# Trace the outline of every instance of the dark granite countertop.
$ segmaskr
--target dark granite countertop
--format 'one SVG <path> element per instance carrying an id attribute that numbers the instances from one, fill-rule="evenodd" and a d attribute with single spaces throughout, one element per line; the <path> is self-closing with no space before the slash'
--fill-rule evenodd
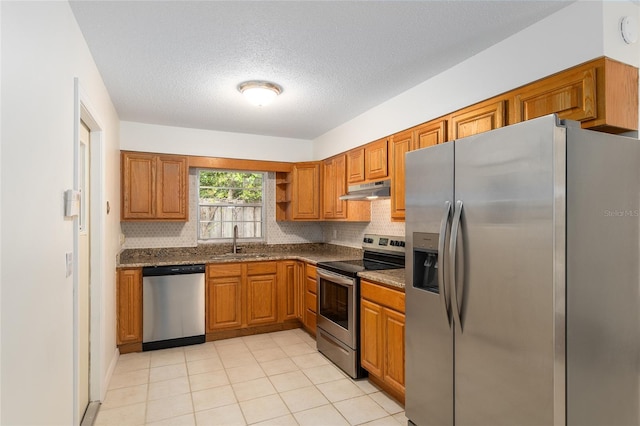
<path id="1" fill-rule="evenodd" d="M 289 244 L 275 245 L 257 244 L 242 244 L 240 253 L 232 254 L 231 244 L 209 245 L 202 245 L 195 247 L 151 249 L 127 249 L 120 253 L 117 260 L 117 268 L 153 266 L 240 262 L 247 261 L 298 260 L 313 264 L 320 262 L 353 259 L 358 259 L 362 257 L 362 250 L 355 248 L 322 243 L 312 244 Z"/>
<path id="2" fill-rule="evenodd" d="M 372 271 L 367 271 L 358 273 L 358 276 L 364 279 L 378 283 L 385 284 L 392 287 L 396 287 L 404 291 L 405 285 L 405 269 L 404 268 L 400 269 L 395 269 Z"/>

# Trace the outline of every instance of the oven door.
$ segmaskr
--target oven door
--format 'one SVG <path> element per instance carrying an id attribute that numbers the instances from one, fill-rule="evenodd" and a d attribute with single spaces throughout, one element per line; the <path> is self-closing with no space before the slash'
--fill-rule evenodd
<path id="1" fill-rule="evenodd" d="M 356 332 L 356 311 L 357 313 L 356 287 L 357 279 L 347 277 L 320 269 L 317 270 L 318 289 L 319 297 L 318 296 L 317 326 L 353 349 L 357 349 L 356 346 L 357 339 Z"/>

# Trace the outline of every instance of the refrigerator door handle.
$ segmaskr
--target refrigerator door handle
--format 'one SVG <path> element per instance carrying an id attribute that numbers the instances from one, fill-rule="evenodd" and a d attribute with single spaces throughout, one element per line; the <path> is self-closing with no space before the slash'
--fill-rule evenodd
<path id="1" fill-rule="evenodd" d="M 454 216 L 452 224 L 451 235 L 449 250 L 449 273 L 450 282 L 451 302 L 454 320 L 458 325 L 461 333 L 462 333 L 461 313 L 461 307 L 459 306 L 459 302 L 457 285 L 459 277 L 456 276 L 457 250 L 457 243 L 462 211 L 463 209 L 463 202 L 458 200 L 455 207 Z"/>
<path id="2" fill-rule="evenodd" d="M 447 200 L 445 203 L 445 211 L 441 221 L 438 245 L 438 275 L 437 277 L 440 288 L 440 298 L 442 303 L 449 327 L 451 327 L 450 295 L 445 282 L 445 271 L 446 265 L 445 260 L 446 256 L 444 252 L 445 248 L 446 235 L 450 217 L 451 215 L 451 203 Z"/>

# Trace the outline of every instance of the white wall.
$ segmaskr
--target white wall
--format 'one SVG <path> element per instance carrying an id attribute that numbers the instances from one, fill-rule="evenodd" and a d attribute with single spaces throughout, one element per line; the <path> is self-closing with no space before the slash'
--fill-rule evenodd
<path id="1" fill-rule="evenodd" d="M 65 253 L 73 251 L 73 221 L 65 219 L 63 212 L 63 190 L 73 187 L 74 159 L 74 77 L 78 77 L 104 129 L 105 178 L 104 197 L 112 204 L 112 212 L 106 219 L 103 247 L 105 269 L 101 284 L 105 293 L 103 331 L 103 371 L 115 355 L 115 259 L 118 249 L 119 221 L 117 215 L 119 208 L 119 125 L 117 115 L 67 2 L 1 2 L 2 59 L 1 64 L 1 122 L 2 154 L 0 166 L 1 204 L 0 208 L 1 292 L 0 346 L 1 360 L 1 424 L 73 424 L 73 276 L 65 277 Z"/>
<path id="2" fill-rule="evenodd" d="M 640 45 L 624 45 L 616 29 L 621 15 L 637 12 L 638 6 L 627 1 L 617 2 L 578 1 L 547 18 L 512 36 L 442 73 L 360 115 L 314 140 L 314 158 L 324 158 L 438 117 L 557 72 L 601 56 L 608 56 L 639 67 L 638 51 Z"/>
<path id="3" fill-rule="evenodd" d="M 189 155 L 276 161 L 308 161 L 312 159 L 312 143 L 308 140 L 286 138 L 185 128 L 122 121 L 121 126 L 120 143 L 123 150 L 169 153 Z"/>

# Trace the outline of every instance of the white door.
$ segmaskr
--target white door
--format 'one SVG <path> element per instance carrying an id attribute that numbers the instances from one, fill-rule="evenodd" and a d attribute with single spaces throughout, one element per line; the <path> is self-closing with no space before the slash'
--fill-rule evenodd
<path id="1" fill-rule="evenodd" d="M 79 353 L 78 360 L 79 383 L 78 396 L 78 419 L 82 419 L 89 402 L 89 377 L 90 359 L 89 355 L 90 311 L 90 213 L 90 132 L 85 123 L 81 122 L 80 130 L 79 177 L 79 189 L 81 193 L 81 200 L 78 224 L 79 228 L 79 254 L 78 309 L 79 315 L 78 320 L 79 344 L 78 349 Z"/>

